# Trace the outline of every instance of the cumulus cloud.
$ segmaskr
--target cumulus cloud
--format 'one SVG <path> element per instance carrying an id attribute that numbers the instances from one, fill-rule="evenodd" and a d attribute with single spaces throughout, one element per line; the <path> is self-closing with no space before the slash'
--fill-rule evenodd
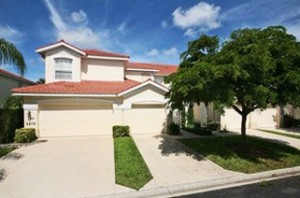
<path id="1" fill-rule="evenodd" d="M 151 49 L 148 53 L 147 51 L 147 55 L 152 56 L 158 56 L 160 52 L 158 51 L 160 50 L 155 49 Z"/>
<path id="2" fill-rule="evenodd" d="M 7 25 L 5 26 L 0 25 L 0 36 L 8 41 L 15 43 L 17 43 L 21 42 L 21 39 L 23 35 L 20 31 Z"/>
<path id="3" fill-rule="evenodd" d="M 191 33 L 198 32 L 201 30 L 207 30 L 214 29 L 220 27 L 219 17 L 221 8 L 218 6 L 214 6 L 213 4 L 209 4 L 205 2 L 201 2 L 185 10 L 180 7 L 176 8 L 172 14 L 173 18 L 173 22 L 175 26 L 179 27 L 182 29 L 186 30 L 185 35 L 195 35 Z"/>
<path id="4" fill-rule="evenodd" d="M 87 14 L 82 10 L 77 11 L 79 12 L 73 12 L 71 13 L 71 17 L 72 21 L 76 23 L 85 22 L 87 19 Z"/>
<path id="5" fill-rule="evenodd" d="M 178 51 L 177 48 L 173 47 L 170 48 L 165 50 L 163 50 L 163 54 L 166 56 L 177 56 L 178 55 Z"/>
<path id="6" fill-rule="evenodd" d="M 57 40 L 64 39 L 69 42 L 80 47 L 99 47 L 101 41 L 105 39 L 101 39 L 107 36 L 108 32 L 97 32 L 93 31 L 90 27 L 87 26 L 87 23 L 82 24 L 78 25 L 74 25 L 66 24 L 63 19 L 63 18 L 54 7 L 50 1 L 51 0 L 44 0 L 45 4 L 48 9 L 50 13 L 50 19 L 53 24 L 55 27 L 56 38 Z M 88 19 L 86 14 L 84 11 L 80 10 L 80 11 L 71 13 L 71 17 L 74 22 L 78 22 L 87 21 Z"/>

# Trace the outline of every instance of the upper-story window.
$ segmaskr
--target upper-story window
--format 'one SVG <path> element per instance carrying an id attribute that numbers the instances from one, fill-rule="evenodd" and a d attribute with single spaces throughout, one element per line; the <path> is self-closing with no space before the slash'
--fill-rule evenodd
<path id="1" fill-rule="evenodd" d="M 71 80 L 72 78 L 72 59 L 66 58 L 55 58 L 55 79 L 58 80 Z"/>

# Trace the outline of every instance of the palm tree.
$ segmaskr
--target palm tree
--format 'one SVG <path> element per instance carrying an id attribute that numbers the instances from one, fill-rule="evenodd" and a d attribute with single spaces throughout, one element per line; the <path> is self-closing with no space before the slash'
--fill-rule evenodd
<path id="1" fill-rule="evenodd" d="M 13 64 L 19 71 L 22 76 L 23 76 L 26 70 L 26 65 L 23 56 L 19 50 L 11 43 L 2 38 L 0 38 L 0 65 L 5 64 Z"/>

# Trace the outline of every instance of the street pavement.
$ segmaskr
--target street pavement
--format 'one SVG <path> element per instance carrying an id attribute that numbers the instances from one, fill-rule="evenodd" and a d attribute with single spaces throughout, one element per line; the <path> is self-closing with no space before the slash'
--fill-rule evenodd
<path id="1" fill-rule="evenodd" d="M 300 197 L 300 175 L 295 177 L 291 177 L 278 180 L 259 182 L 259 183 L 237 187 L 224 189 L 201 193 L 179 196 L 176 198 L 229 198 L 227 197 L 234 198 L 293 198 Z"/>

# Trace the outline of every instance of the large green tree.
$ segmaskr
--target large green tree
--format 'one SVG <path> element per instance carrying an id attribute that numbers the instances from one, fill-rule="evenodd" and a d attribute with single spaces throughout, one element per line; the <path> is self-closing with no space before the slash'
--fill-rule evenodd
<path id="1" fill-rule="evenodd" d="M 0 65 L 7 64 L 11 64 L 15 66 L 18 70 L 22 76 L 23 76 L 26 70 L 26 65 L 23 56 L 19 50 L 10 42 L 9 42 L 2 38 L 0 38 Z"/>
<path id="2" fill-rule="evenodd" d="M 215 48 L 219 45 L 215 45 L 214 50 L 210 50 L 211 43 L 215 41 L 217 37 L 210 37 L 206 35 L 202 35 L 199 39 L 189 43 L 187 51 L 183 53 L 183 59 L 178 72 L 168 77 L 167 82 L 171 83 L 171 87 L 169 96 L 171 102 L 175 107 L 184 102 L 212 102 L 231 107 L 242 116 L 241 127 L 241 132 L 242 136 L 246 136 L 246 127 L 247 115 L 256 109 L 264 109 L 269 105 L 283 105 L 289 103 L 296 105 L 300 105 L 300 44 L 293 35 L 288 34 L 285 28 L 281 26 L 273 26 L 263 29 L 240 29 L 233 31 L 228 40 L 224 42 L 221 48 Z M 191 43 L 202 43 L 196 46 Z"/>

